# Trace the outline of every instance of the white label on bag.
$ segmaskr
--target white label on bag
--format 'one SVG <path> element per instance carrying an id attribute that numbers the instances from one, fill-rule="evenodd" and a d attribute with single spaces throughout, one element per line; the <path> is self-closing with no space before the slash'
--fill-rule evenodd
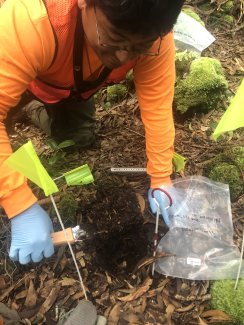
<path id="1" fill-rule="evenodd" d="M 203 26 L 193 18 L 183 12 L 181 12 L 174 27 L 174 38 L 176 43 L 176 47 L 181 51 L 187 50 L 191 51 L 195 50 L 196 52 L 200 53 L 216 40 L 211 33 L 206 30 L 207 29 Z"/>
<path id="2" fill-rule="evenodd" d="M 197 258 L 195 258 L 187 257 L 187 264 L 195 266 L 200 266 L 201 264 L 201 259 Z"/>

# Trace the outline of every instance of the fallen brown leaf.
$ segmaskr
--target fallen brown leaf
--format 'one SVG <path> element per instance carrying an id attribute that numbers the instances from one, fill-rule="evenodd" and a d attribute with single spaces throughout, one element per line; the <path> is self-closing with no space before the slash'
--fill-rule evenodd
<path id="1" fill-rule="evenodd" d="M 142 195 L 138 193 L 136 193 L 136 196 L 140 207 L 141 213 L 143 213 L 145 209 L 145 201 Z"/>
<path id="2" fill-rule="evenodd" d="M 129 313 L 124 312 L 121 316 L 121 319 L 125 320 L 127 323 L 132 325 L 133 324 L 141 324 L 141 322 L 138 316 L 135 314 L 131 312 Z"/>
<path id="3" fill-rule="evenodd" d="M 199 323 L 199 325 L 208 325 L 208 323 L 207 323 L 200 317 L 198 317 Z"/>
<path id="4" fill-rule="evenodd" d="M 142 297 L 141 312 L 143 315 L 147 306 L 147 299 L 144 295 L 144 297 Z"/>
<path id="5" fill-rule="evenodd" d="M 140 269 L 143 267 L 147 266 L 153 263 L 160 258 L 172 256 L 172 254 L 165 253 L 163 252 L 159 252 L 161 253 L 157 253 L 156 256 L 152 256 L 144 258 L 138 262 L 132 273 L 134 274 Z"/>
<path id="6" fill-rule="evenodd" d="M 191 310 L 195 307 L 195 303 L 192 303 L 187 306 L 178 308 L 177 307 L 176 311 L 182 313 L 187 312 Z"/>
<path id="7" fill-rule="evenodd" d="M 203 302 L 211 299 L 211 294 L 207 294 L 202 296 L 192 296 L 192 295 L 185 297 L 181 295 L 177 294 L 173 297 L 177 300 L 184 301 L 182 302 L 188 301 L 186 302 L 195 301 L 201 301 Z"/>
<path id="8" fill-rule="evenodd" d="M 74 300 L 77 300 L 84 297 L 84 293 L 85 292 L 81 291 L 79 292 L 78 292 L 72 296 L 73 301 Z"/>
<path id="9" fill-rule="evenodd" d="M 29 286 L 27 293 L 26 299 L 24 305 L 29 308 L 31 308 L 35 307 L 37 300 L 37 296 L 36 292 L 32 279 L 30 279 Z"/>
<path id="10" fill-rule="evenodd" d="M 1 275 L 0 278 L 0 290 L 4 289 L 5 287 L 6 289 L 6 284 L 4 276 Z"/>
<path id="11" fill-rule="evenodd" d="M 160 293 L 170 281 L 170 279 L 165 279 L 159 284 L 161 285 L 157 288 L 149 291 L 146 296 L 148 298 L 150 298 Z"/>
<path id="12" fill-rule="evenodd" d="M 149 276 L 143 283 L 142 285 L 137 288 L 134 292 L 124 297 L 117 297 L 117 299 L 125 302 L 132 301 L 140 297 L 146 293 L 149 289 L 153 281 Z"/>
<path id="13" fill-rule="evenodd" d="M 119 321 L 121 310 L 120 312 L 121 306 L 121 304 L 119 303 L 117 304 L 113 307 L 112 308 L 109 314 L 108 319 L 108 325 L 117 325 Z"/>
<path id="14" fill-rule="evenodd" d="M 17 294 L 16 293 L 15 299 L 17 300 L 21 299 L 26 298 L 27 294 L 28 291 L 25 289 L 23 290 Z"/>
<path id="15" fill-rule="evenodd" d="M 231 317 L 229 316 L 224 312 L 220 310 L 210 310 L 203 312 L 201 315 L 201 317 L 207 318 L 211 318 L 211 320 L 218 321 L 230 321 L 231 319 Z"/>
<path id="16" fill-rule="evenodd" d="M 75 284 L 79 284 L 79 281 L 72 278 L 65 278 L 57 282 L 63 287 L 66 286 L 71 286 Z"/>
<path id="17" fill-rule="evenodd" d="M 56 300 L 58 296 L 58 294 L 60 290 L 60 286 L 53 287 L 49 295 L 40 308 L 39 313 L 40 314 L 44 315 L 52 306 Z"/>
<path id="18" fill-rule="evenodd" d="M 25 281 L 25 280 L 28 276 L 28 274 L 26 275 L 16 283 L 12 285 L 3 292 L 3 293 L 0 297 L 0 301 L 4 300 L 10 293 L 12 290 L 17 288 L 21 286 Z"/>
<path id="19" fill-rule="evenodd" d="M 167 323 L 167 325 L 173 325 L 172 319 L 171 318 L 173 313 L 175 309 L 175 306 L 173 304 L 169 304 L 166 309 Z"/>

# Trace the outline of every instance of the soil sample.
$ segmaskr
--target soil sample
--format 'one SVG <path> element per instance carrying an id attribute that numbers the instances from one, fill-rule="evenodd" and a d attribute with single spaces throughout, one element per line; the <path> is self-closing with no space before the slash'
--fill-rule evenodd
<path id="1" fill-rule="evenodd" d="M 95 200 L 90 205 L 83 208 L 82 214 L 83 218 L 93 224 L 97 232 L 94 238 L 94 244 L 96 251 L 96 259 L 99 265 L 111 273 L 115 274 L 132 271 L 137 262 L 147 254 L 147 242 L 145 233 L 143 227 L 143 219 L 136 194 L 130 186 L 103 186 L 98 187 Z"/>

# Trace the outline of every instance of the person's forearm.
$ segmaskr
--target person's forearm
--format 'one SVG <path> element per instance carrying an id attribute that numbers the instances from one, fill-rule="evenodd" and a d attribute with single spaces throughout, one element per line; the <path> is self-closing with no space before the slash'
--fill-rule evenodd
<path id="1" fill-rule="evenodd" d="M 146 138 L 146 149 L 148 161 L 147 172 L 151 177 L 151 187 L 155 187 L 170 183 L 170 176 L 172 172 L 172 165 L 174 137 L 175 133 L 172 112 L 172 105 L 174 93 L 175 74 L 174 57 L 174 42 L 172 32 L 163 39 L 160 55 L 155 57 L 143 57 L 138 63 L 135 69 L 135 78 L 137 94 L 140 106 L 142 120 L 145 126 Z"/>
<path id="2" fill-rule="evenodd" d="M 3 163 L 12 152 L 10 142 L 5 127 L 4 122 L 9 110 L 17 105 L 22 95 L 32 80 L 36 78 L 37 74 L 42 71 L 46 71 L 52 62 L 55 50 L 55 42 L 52 29 L 47 15 L 45 6 L 42 1 L 35 0 L 31 1 L 25 0 L 7 1 L 0 9 L 0 203 L 9 217 L 15 216 L 31 206 L 36 200 L 26 182 L 25 178 L 8 167 Z"/>

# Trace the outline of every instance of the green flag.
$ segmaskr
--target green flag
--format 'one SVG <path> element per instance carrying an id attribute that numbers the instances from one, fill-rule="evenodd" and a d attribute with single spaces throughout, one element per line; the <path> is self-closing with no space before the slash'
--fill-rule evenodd
<path id="1" fill-rule="evenodd" d="M 236 95 L 235 95 L 226 111 L 222 117 L 213 134 L 212 135 L 213 139 L 215 140 L 224 132 L 231 131 L 241 127 L 244 127 L 244 79 L 243 79 L 241 84 L 237 91 Z"/>
<path id="2" fill-rule="evenodd" d="M 63 174 L 63 175 L 65 178 L 67 185 L 85 185 L 94 182 L 94 179 L 89 167 L 87 164 L 81 166 Z"/>
<path id="3" fill-rule="evenodd" d="M 56 185 L 43 166 L 40 161 L 36 153 L 31 141 L 27 141 L 29 142 L 22 146 L 8 158 L 5 162 L 8 166 L 27 177 L 30 180 L 41 188 L 42 188 L 46 196 L 54 193 L 59 191 Z"/>

